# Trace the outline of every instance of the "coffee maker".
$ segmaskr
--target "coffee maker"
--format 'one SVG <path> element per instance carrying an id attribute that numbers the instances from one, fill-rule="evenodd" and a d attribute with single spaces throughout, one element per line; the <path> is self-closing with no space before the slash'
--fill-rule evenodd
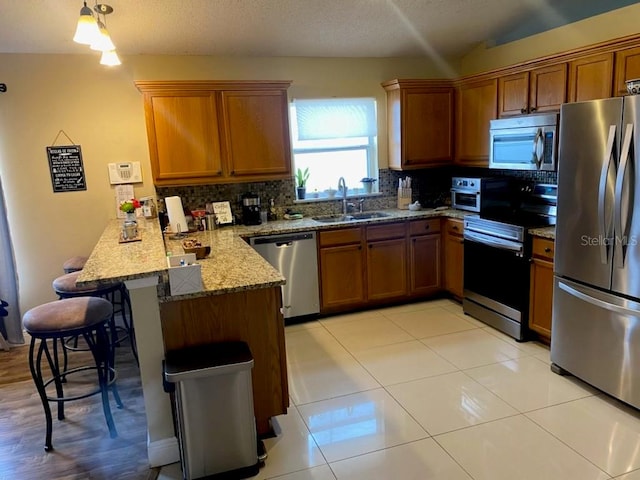
<path id="1" fill-rule="evenodd" d="M 242 216 L 244 225 L 261 225 L 261 215 L 260 198 L 257 194 L 251 193 L 245 193 L 242 197 Z"/>

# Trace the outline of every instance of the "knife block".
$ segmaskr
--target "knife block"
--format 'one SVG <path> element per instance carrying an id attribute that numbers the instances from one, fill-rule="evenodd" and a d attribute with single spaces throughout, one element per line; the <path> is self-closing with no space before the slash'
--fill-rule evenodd
<path id="1" fill-rule="evenodd" d="M 412 202 L 411 203 L 412 197 L 412 188 L 398 188 L 398 192 L 397 209 L 403 209 L 407 210 Z"/>

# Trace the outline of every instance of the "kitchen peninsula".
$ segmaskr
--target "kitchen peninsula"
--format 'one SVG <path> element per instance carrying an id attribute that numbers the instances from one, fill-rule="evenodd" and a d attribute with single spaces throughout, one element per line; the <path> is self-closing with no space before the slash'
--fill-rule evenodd
<path id="1" fill-rule="evenodd" d="M 270 432 L 269 418 L 285 413 L 289 403 L 284 342 L 284 324 L 280 310 L 281 304 L 280 286 L 286 282 L 283 277 L 231 229 L 207 232 L 212 249 L 208 258 L 199 262 L 202 266 L 203 291 L 197 293 L 172 297 L 169 291 L 165 243 L 158 222 L 141 220 L 139 229 L 141 241 L 119 244 L 121 220 L 110 221 L 92 252 L 78 280 L 80 284 L 93 284 L 106 281 L 124 281 L 129 291 L 132 303 L 148 434 L 148 458 L 150 466 L 154 467 L 179 461 L 178 443 L 174 432 L 169 394 L 164 393 L 162 382 L 162 361 L 166 350 L 216 341 L 241 340 L 248 343 L 255 361 L 252 373 L 257 430 L 260 435 Z"/>

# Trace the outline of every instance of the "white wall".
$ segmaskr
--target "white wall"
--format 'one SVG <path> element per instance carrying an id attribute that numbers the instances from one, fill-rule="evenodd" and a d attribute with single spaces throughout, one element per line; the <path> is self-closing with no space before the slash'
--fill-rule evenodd
<path id="1" fill-rule="evenodd" d="M 62 273 L 62 262 L 74 255 L 89 255 L 108 219 L 115 218 L 114 189 L 108 184 L 107 163 L 122 161 L 141 161 L 144 183 L 135 185 L 135 196 L 153 195 L 142 99 L 134 84 L 134 80 L 195 80 L 199 79 L 292 80 L 289 98 L 321 96 L 374 96 L 379 100 L 381 166 L 387 166 L 384 91 L 379 83 L 395 78 L 431 78 L 440 76 L 427 60 L 421 59 L 218 58 L 193 56 L 141 56 L 123 57 L 123 65 L 112 68 L 100 66 L 96 55 L 36 55 L 0 54 L 0 82 L 7 84 L 7 92 L 0 94 L 0 175 L 5 188 L 9 223 L 14 244 L 18 275 L 21 312 L 55 298 L 51 286 L 52 280 Z M 45 147 L 51 145 L 60 129 L 81 146 L 88 190 L 79 192 L 53 193 Z M 62 134 L 57 145 L 68 143 Z"/>

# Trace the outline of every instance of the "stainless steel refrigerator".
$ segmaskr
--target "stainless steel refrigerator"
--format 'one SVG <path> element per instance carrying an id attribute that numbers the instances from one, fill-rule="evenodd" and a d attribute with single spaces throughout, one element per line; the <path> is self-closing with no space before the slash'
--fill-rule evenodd
<path id="1" fill-rule="evenodd" d="M 640 166 L 637 161 L 640 150 L 640 95 L 562 105 L 559 131 L 558 195 L 554 279 L 551 355 L 552 369 L 559 373 L 570 373 L 603 391 L 640 409 Z"/>

